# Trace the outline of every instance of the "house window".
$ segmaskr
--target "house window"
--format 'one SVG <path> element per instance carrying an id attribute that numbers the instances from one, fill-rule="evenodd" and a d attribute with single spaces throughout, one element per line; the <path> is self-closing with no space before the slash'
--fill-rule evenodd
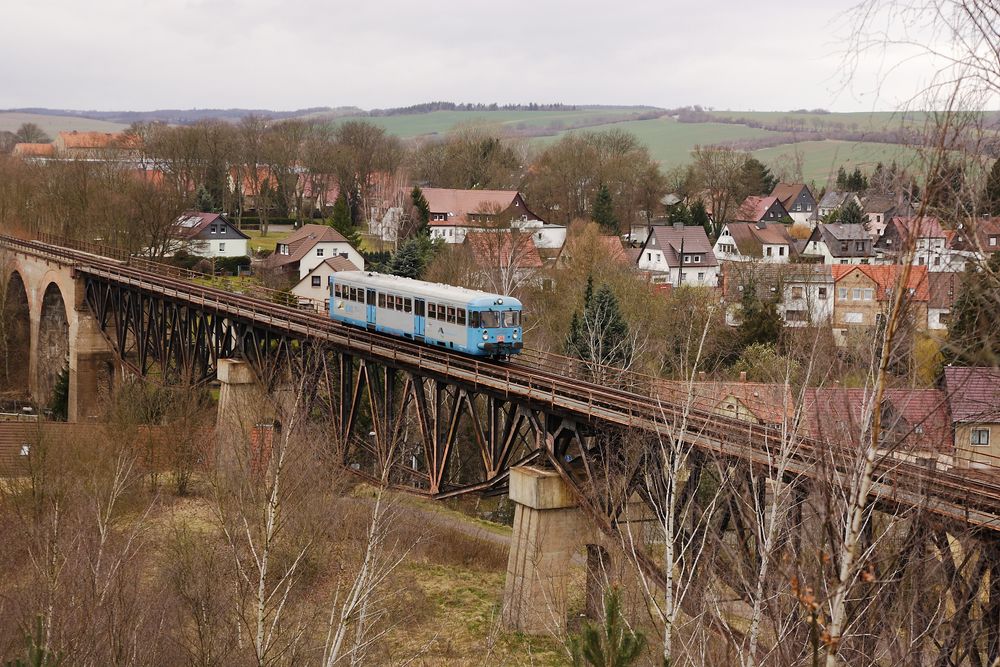
<path id="1" fill-rule="evenodd" d="M 696 263 L 700 263 L 701 261 L 701 256 L 699 255 L 694 255 L 693 258 L 693 262 Z"/>
<path id="2" fill-rule="evenodd" d="M 685 263 L 689 263 L 692 261 L 690 255 L 685 255 L 683 258 L 683 262 Z"/>
<path id="3" fill-rule="evenodd" d="M 863 314 L 859 312 L 846 312 L 844 314 L 843 321 L 846 323 L 859 324 L 863 322 Z"/>
<path id="4" fill-rule="evenodd" d="M 680 282 L 685 282 L 686 280 L 686 272 L 682 271 L 681 273 L 680 271 Z"/>
<path id="5" fill-rule="evenodd" d="M 828 296 L 826 287 L 819 287 L 818 290 L 818 298 L 826 300 Z"/>
<path id="6" fill-rule="evenodd" d="M 705 277 L 705 273 L 703 272 L 699 272 L 698 275 L 698 280 L 699 282 L 703 282 Z"/>
<path id="7" fill-rule="evenodd" d="M 841 252 L 845 254 L 848 250 L 848 243 L 846 242 L 841 242 Z"/>
<path id="8" fill-rule="evenodd" d="M 861 300 L 862 296 L 862 289 L 860 288 L 853 288 L 852 293 L 852 299 L 855 300 Z"/>
<path id="9" fill-rule="evenodd" d="M 216 232 L 216 227 L 215 225 L 211 225 L 210 228 L 210 232 L 211 234 L 215 234 Z"/>
<path id="10" fill-rule="evenodd" d="M 859 252 L 863 252 L 865 250 L 863 241 L 859 241 L 855 243 L 855 251 Z"/>
<path id="11" fill-rule="evenodd" d="M 320 257 L 324 256 L 324 249 L 322 248 L 317 248 L 316 251 L 316 256 Z"/>
<path id="12" fill-rule="evenodd" d="M 940 264 L 940 257 L 936 256 L 935 257 L 933 263 L 935 266 L 939 266 Z"/>
<path id="13" fill-rule="evenodd" d="M 784 246 L 780 246 L 778 250 L 779 250 L 779 256 L 785 256 L 785 252 L 786 248 Z"/>
<path id="14" fill-rule="evenodd" d="M 220 242 L 219 245 L 219 249 L 218 247 L 219 252 L 225 252 L 225 244 L 224 242 Z"/>
<path id="15" fill-rule="evenodd" d="M 988 240 L 988 245 L 994 247 L 998 245 L 998 237 L 996 236 L 990 236 Z"/>
<path id="16" fill-rule="evenodd" d="M 848 295 L 848 289 L 843 287 L 839 288 L 838 289 L 838 298 L 844 300 L 846 300 Z"/>
<path id="17" fill-rule="evenodd" d="M 921 266 L 925 265 L 926 261 L 924 257 L 921 256 L 918 261 L 918 264 Z"/>
<path id="18" fill-rule="evenodd" d="M 793 286 L 791 289 L 791 297 L 794 299 L 800 299 L 804 297 L 804 291 L 803 287 L 799 286 Z"/>
<path id="19" fill-rule="evenodd" d="M 864 300 L 869 301 L 873 300 L 873 289 L 869 288 L 865 288 L 867 289 L 864 289 L 863 296 Z"/>
<path id="20" fill-rule="evenodd" d="M 319 276 L 312 276 L 311 281 L 311 286 L 315 288 L 320 287 L 321 287 L 321 277 Z"/>
<path id="21" fill-rule="evenodd" d="M 774 250 L 770 247 L 767 247 L 766 250 L 766 255 L 768 256 L 772 256 L 772 250 Z"/>
<path id="22" fill-rule="evenodd" d="M 29 443 L 23 443 L 20 448 L 20 456 L 25 457 L 30 455 L 30 450 L 31 448 Z"/>
<path id="23" fill-rule="evenodd" d="M 649 252 L 647 254 L 647 261 L 652 261 L 652 254 L 653 253 Z"/>
<path id="24" fill-rule="evenodd" d="M 989 442 L 990 430 L 987 428 L 974 428 L 971 432 L 971 445 L 976 446 L 989 446 Z"/>

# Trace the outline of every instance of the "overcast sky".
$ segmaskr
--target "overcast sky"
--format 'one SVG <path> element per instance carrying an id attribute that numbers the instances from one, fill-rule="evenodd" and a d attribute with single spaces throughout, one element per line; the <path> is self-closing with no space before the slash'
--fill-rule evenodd
<path id="1" fill-rule="evenodd" d="M 841 50 L 848 23 L 841 14 L 856 0 L 747 2 L 743 0 L 608 0 L 482 2 L 475 0 L 371 0 L 351 3 L 333 0 L 2 0 L 4 31 L 0 51 L 0 108 L 35 106 L 103 110 L 209 107 L 239 107 L 283 110 L 317 106 L 395 107 L 435 100 L 482 102 L 551 102 L 671 106 L 701 104 L 723 109 L 780 110 L 821 107 L 839 111 L 891 109 L 918 89 L 913 76 L 896 76 L 874 95 L 882 64 L 872 57 L 863 60 L 850 88 L 843 90 Z"/>

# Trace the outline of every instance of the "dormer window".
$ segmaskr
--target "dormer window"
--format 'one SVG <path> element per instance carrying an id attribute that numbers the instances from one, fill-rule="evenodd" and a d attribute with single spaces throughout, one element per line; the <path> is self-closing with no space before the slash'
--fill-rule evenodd
<path id="1" fill-rule="evenodd" d="M 322 248 L 317 248 L 316 251 L 316 256 L 320 257 L 324 256 L 324 249 Z"/>

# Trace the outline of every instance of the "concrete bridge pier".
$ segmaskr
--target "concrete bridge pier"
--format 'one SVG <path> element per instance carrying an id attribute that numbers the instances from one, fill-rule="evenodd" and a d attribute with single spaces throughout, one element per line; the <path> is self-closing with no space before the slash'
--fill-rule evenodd
<path id="1" fill-rule="evenodd" d="M 255 376 L 250 365 L 243 361 L 232 359 L 219 359 L 217 370 L 217 377 L 220 383 L 220 391 L 216 427 L 217 438 L 223 458 L 233 455 L 237 446 L 251 432 L 259 413 L 255 408 L 259 407 L 262 397 L 257 385 Z"/>
<path id="2" fill-rule="evenodd" d="M 571 561 L 587 542 L 588 529 L 570 491 L 557 472 L 524 466 L 510 469 L 509 495 L 516 507 L 504 594 L 503 619 L 507 628 L 529 634 L 558 634 L 566 628 Z"/>
<path id="3" fill-rule="evenodd" d="M 96 322 L 89 312 L 76 312 L 76 336 L 70 340 L 69 361 L 69 392 L 68 421 L 90 421 L 99 419 L 102 415 L 112 391 L 117 368 L 116 357 L 103 336 Z"/>

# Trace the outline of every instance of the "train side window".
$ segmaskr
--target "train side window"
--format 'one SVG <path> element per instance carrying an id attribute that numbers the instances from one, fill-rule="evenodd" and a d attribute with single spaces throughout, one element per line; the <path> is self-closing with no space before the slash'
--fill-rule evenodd
<path id="1" fill-rule="evenodd" d="M 447 309 L 447 323 L 455 323 L 455 308 L 448 306 Z"/>
<path id="2" fill-rule="evenodd" d="M 436 319 L 436 304 L 430 302 L 427 306 L 427 317 L 431 319 Z"/>
<path id="3" fill-rule="evenodd" d="M 341 298 L 341 286 L 339 283 L 335 283 L 337 284 L 334 284 L 334 296 L 339 298 L 340 296 Z"/>
<path id="4" fill-rule="evenodd" d="M 355 302 L 360 302 L 361 298 L 360 299 L 361 291 L 359 288 L 351 288 L 351 300 Z"/>
<path id="5" fill-rule="evenodd" d="M 351 287 L 347 287 L 347 292 L 346 299 L 350 301 L 354 301 L 355 299 L 355 288 Z"/>
<path id="6" fill-rule="evenodd" d="M 410 298 L 404 298 L 404 312 L 408 313 L 412 312 L 412 299 Z"/>
<path id="7" fill-rule="evenodd" d="M 458 308 L 456 312 L 457 318 L 457 324 L 465 327 L 466 321 L 466 311 L 462 308 Z"/>
<path id="8" fill-rule="evenodd" d="M 470 326 L 473 328 L 480 328 L 480 315 L 479 311 L 471 311 L 469 314 Z"/>
<path id="9" fill-rule="evenodd" d="M 403 309 L 403 298 L 400 296 L 396 296 L 395 299 L 395 304 L 396 310 L 398 310 L 402 311 Z"/>
<path id="10" fill-rule="evenodd" d="M 378 292 L 378 307 L 381 308 L 385 308 L 386 306 L 386 301 L 385 294 L 380 292 L 379 294 Z"/>

